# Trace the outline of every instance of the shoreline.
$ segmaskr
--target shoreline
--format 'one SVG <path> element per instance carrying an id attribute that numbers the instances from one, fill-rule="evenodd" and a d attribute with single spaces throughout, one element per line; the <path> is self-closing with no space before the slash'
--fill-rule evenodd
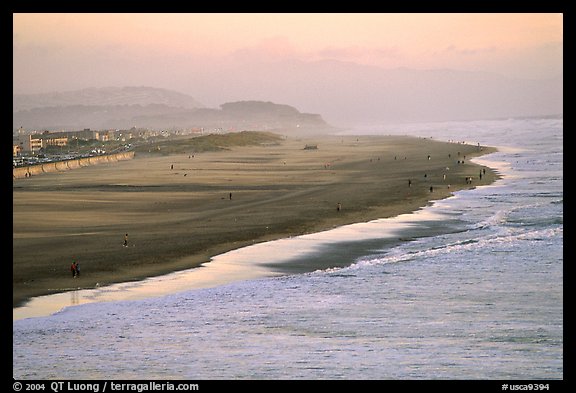
<path id="1" fill-rule="evenodd" d="M 476 146 L 426 140 L 414 137 L 370 136 L 337 136 L 316 138 L 321 141 L 320 150 L 325 146 L 341 149 L 337 152 L 323 152 L 312 160 L 295 147 L 303 147 L 304 143 L 315 138 L 296 138 L 277 147 L 245 147 L 226 152 L 204 154 L 208 158 L 200 162 L 203 167 L 196 172 L 213 170 L 211 176 L 221 174 L 227 178 L 237 176 L 241 178 L 235 186 L 233 199 L 225 200 L 226 193 L 219 189 L 216 200 L 212 189 L 208 189 L 208 185 L 220 186 L 221 182 L 207 178 L 206 182 L 195 184 L 195 188 L 204 185 L 210 198 L 196 198 L 206 206 L 210 204 L 221 205 L 208 211 L 218 215 L 206 214 L 205 209 L 198 213 L 205 213 L 205 219 L 218 221 L 215 227 L 205 226 L 212 231 L 212 241 L 202 243 L 203 247 L 195 252 L 182 254 L 178 257 L 166 258 L 160 263 L 135 265 L 130 269 L 117 268 L 112 275 L 105 269 L 97 271 L 87 263 L 82 264 L 84 276 L 74 281 L 69 277 L 58 278 L 54 283 L 67 283 L 68 287 L 55 285 L 30 291 L 13 289 L 13 307 L 24 305 L 30 300 L 40 296 L 63 292 L 71 289 L 70 284 L 87 289 L 119 283 L 128 283 L 204 265 L 216 256 L 254 244 L 319 232 L 346 225 L 391 217 L 413 212 L 438 200 L 448 197 L 455 191 L 493 183 L 499 177 L 492 169 L 487 168 L 485 180 L 466 184 L 463 175 L 474 176 L 484 166 L 469 163 L 468 159 L 496 151 L 496 149 L 483 147 L 483 151 L 478 151 Z M 459 182 L 451 182 L 451 189 L 439 187 L 444 184 L 440 175 L 447 161 L 451 166 L 454 159 L 446 157 L 430 167 L 429 161 L 424 154 L 408 169 L 407 173 L 419 173 L 425 168 L 430 168 L 426 182 L 415 178 L 410 188 L 405 184 L 406 178 L 398 179 L 396 172 L 375 168 L 379 163 L 392 166 L 397 159 L 389 154 L 373 155 L 395 143 L 401 153 L 412 149 L 422 153 L 431 150 L 437 154 L 461 150 L 467 154 L 466 164 L 451 168 L 450 176 L 458 176 Z M 366 182 L 387 176 L 389 182 L 399 185 L 392 189 L 402 193 L 403 198 L 391 196 L 383 203 L 373 204 L 375 199 L 358 198 L 358 193 L 345 189 L 354 187 L 354 183 L 368 187 Z M 178 155 L 158 158 L 148 158 L 96 168 L 98 174 L 109 172 L 120 165 L 128 167 L 156 166 L 170 162 L 186 162 L 187 155 Z M 320 194 L 322 210 L 314 217 L 295 220 L 288 211 L 281 214 L 279 209 L 292 208 L 305 215 L 310 209 L 297 208 L 286 200 L 296 197 L 313 199 L 312 208 L 318 209 L 318 198 Z M 78 194 L 77 186 L 86 186 L 83 174 L 72 176 L 68 173 L 62 173 L 55 176 L 66 176 L 64 190 L 52 190 L 57 193 Z M 242 219 L 252 231 L 234 235 L 229 231 L 219 237 L 217 229 L 221 232 L 232 216 L 235 223 Z M 248 219 L 255 209 L 241 215 L 237 209 L 222 206 L 222 202 L 242 201 L 241 211 L 255 206 L 261 214 Z M 255 188 L 260 191 L 264 188 L 273 189 L 262 202 L 252 198 L 242 198 Z M 162 196 L 172 198 L 170 207 L 180 207 L 176 215 L 182 214 L 182 204 L 174 190 Z M 252 164 L 262 162 L 263 155 L 275 167 L 263 171 Z M 155 177 L 146 186 L 167 186 L 159 178 Z M 339 198 L 328 201 L 324 193 L 345 195 L 347 199 Z M 50 239 L 65 238 L 76 234 L 51 234 Z M 224 165 L 229 163 L 237 164 L 234 168 L 214 168 L 214 165 Z M 332 158 L 328 168 L 322 166 L 321 158 Z M 342 211 L 336 212 L 336 204 L 342 199 Z M 97 184 L 97 191 L 106 191 L 105 184 Z M 171 172 L 164 168 L 158 169 L 164 177 Z M 294 172 L 297 176 L 292 176 L 284 183 L 278 182 Z M 358 206 L 351 210 L 350 200 L 358 201 Z M 250 190 L 243 190 L 238 185 L 250 184 Z M 80 211 L 83 206 L 82 195 L 78 195 Z M 40 184 L 29 194 L 40 193 Z M 97 200 L 100 205 L 110 201 L 105 198 Z M 286 164 L 285 159 L 295 159 L 296 163 Z M 372 197 L 377 187 L 365 193 Z M 36 241 L 43 238 L 36 233 L 32 238 Z M 269 177 L 268 183 L 262 184 L 262 177 Z M 174 225 L 175 219 L 171 216 L 167 223 Z M 19 239 L 15 223 L 14 240 Z M 126 181 L 130 174 L 128 170 L 122 178 Z M 125 194 L 134 194 L 134 191 L 120 190 Z M 86 231 L 85 237 L 99 231 Z M 288 196 L 276 191 L 291 191 Z M 427 187 L 436 187 L 434 192 L 427 191 Z M 363 173 L 370 173 L 369 177 L 362 179 Z M 269 225 L 263 222 L 262 218 L 268 218 Z M 299 199 L 300 204 L 305 204 L 306 199 Z M 282 223 L 276 222 L 279 214 Z M 259 178 L 257 184 L 249 183 Z M 360 148 L 360 155 L 353 150 Z M 188 173 L 192 174 L 192 168 L 187 168 Z M 16 256 L 13 264 L 18 265 Z M 318 177 L 323 181 L 318 185 Z M 67 189 L 68 184 L 75 189 Z"/>
<path id="2" fill-rule="evenodd" d="M 189 290 L 196 290 L 231 284 L 238 281 L 255 280 L 350 266 L 350 260 L 361 254 L 364 249 L 362 245 L 376 240 L 380 248 L 384 242 L 386 249 L 394 247 L 404 242 L 439 233 L 444 233 L 443 219 L 427 208 L 433 206 L 438 199 L 418 210 L 393 217 L 375 219 L 367 222 L 354 223 L 312 233 L 275 239 L 230 250 L 212 257 L 207 261 L 189 269 L 167 273 L 159 276 L 147 277 L 141 280 L 121 282 L 102 287 L 79 289 L 31 298 L 25 305 L 13 309 L 13 321 L 29 318 L 47 316 L 61 311 L 66 307 L 97 302 L 124 301 L 140 300 L 173 294 Z M 429 223 L 430 227 L 414 229 L 413 224 Z M 346 262 L 334 263 L 334 257 Z M 327 254 L 326 247 L 334 250 Z"/>

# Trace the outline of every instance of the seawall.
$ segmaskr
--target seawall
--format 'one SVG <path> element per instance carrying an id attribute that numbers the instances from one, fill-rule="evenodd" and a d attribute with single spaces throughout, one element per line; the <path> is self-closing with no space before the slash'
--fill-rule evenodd
<path id="1" fill-rule="evenodd" d="M 45 173 L 64 171 L 78 168 L 90 165 L 94 165 L 102 163 L 108 163 L 132 159 L 134 156 L 134 151 L 128 151 L 119 153 L 97 156 L 54 162 L 45 163 L 15 168 L 13 168 L 13 179 L 20 179 Z"/>

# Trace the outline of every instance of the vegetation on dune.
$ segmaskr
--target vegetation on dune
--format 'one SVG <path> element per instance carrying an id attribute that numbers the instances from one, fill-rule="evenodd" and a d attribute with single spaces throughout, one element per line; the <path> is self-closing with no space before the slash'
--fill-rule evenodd
<path id="1" fill-rule="evenodd" d="M 135 148 L 136 152 L 157 153 L 165 155 L 183 153 L 188 153 L 212 151 L 227 150 L 235 146 L 243 146 L 279 143 L 283 138 L 279 135 L 268 132 L 252 131 L 243 131 L 239 132 L 222 134 L 212 134 L 182 139 L 174 139 L 155 142 L 152 144 L 141 145 Z"/>

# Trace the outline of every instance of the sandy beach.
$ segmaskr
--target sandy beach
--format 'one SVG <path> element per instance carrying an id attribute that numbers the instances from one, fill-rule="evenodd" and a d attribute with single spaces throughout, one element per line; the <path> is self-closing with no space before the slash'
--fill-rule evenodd
<path id="1" fill-rule="evenodd" d="M 440 142 L 428 139 L 396 136 L 324 136 L 303 138 L 292 136 L 280 138 L 276 143 L 231 147 L 227 150 L 201 153 L 190 151 L 164 155 L 137 153 L 133 160 L 85 167 L 64 172 L 44 174 L 13 181 L 13 307 L 21 305 L 31 297 L 140 279 L 195 267 L 224 252 L 259 242 L 315 232 L 347 224 L 394 216 L 416 210 L 430 201 L 447 197 L 454 191 L 492 183 L 498 175 L 487 168 L 470 163 L 472 157 L 496 151 L 492 148 L 468 144 Z M 69 268 L 73 260 L 80 263 L 81 276 L 73 279 Z M 128 233 L 128 245 L 122 245 Z M 308 145 L 318 149 L 304 149 Z"/>

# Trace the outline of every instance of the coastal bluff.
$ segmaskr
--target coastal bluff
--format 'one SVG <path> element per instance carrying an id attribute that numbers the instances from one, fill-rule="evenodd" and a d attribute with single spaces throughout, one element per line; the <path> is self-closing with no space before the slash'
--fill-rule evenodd
<path id="1" fill-rule="evenodd" d="M 92 165 L 128 160 L 134 158 L 134 151 L 127 151 L 118 153 L 73 159 L 39 164 L 13 168 L 13 179 L 22 179 L 27 177 L 46 173 L 64 171 Z"/>

